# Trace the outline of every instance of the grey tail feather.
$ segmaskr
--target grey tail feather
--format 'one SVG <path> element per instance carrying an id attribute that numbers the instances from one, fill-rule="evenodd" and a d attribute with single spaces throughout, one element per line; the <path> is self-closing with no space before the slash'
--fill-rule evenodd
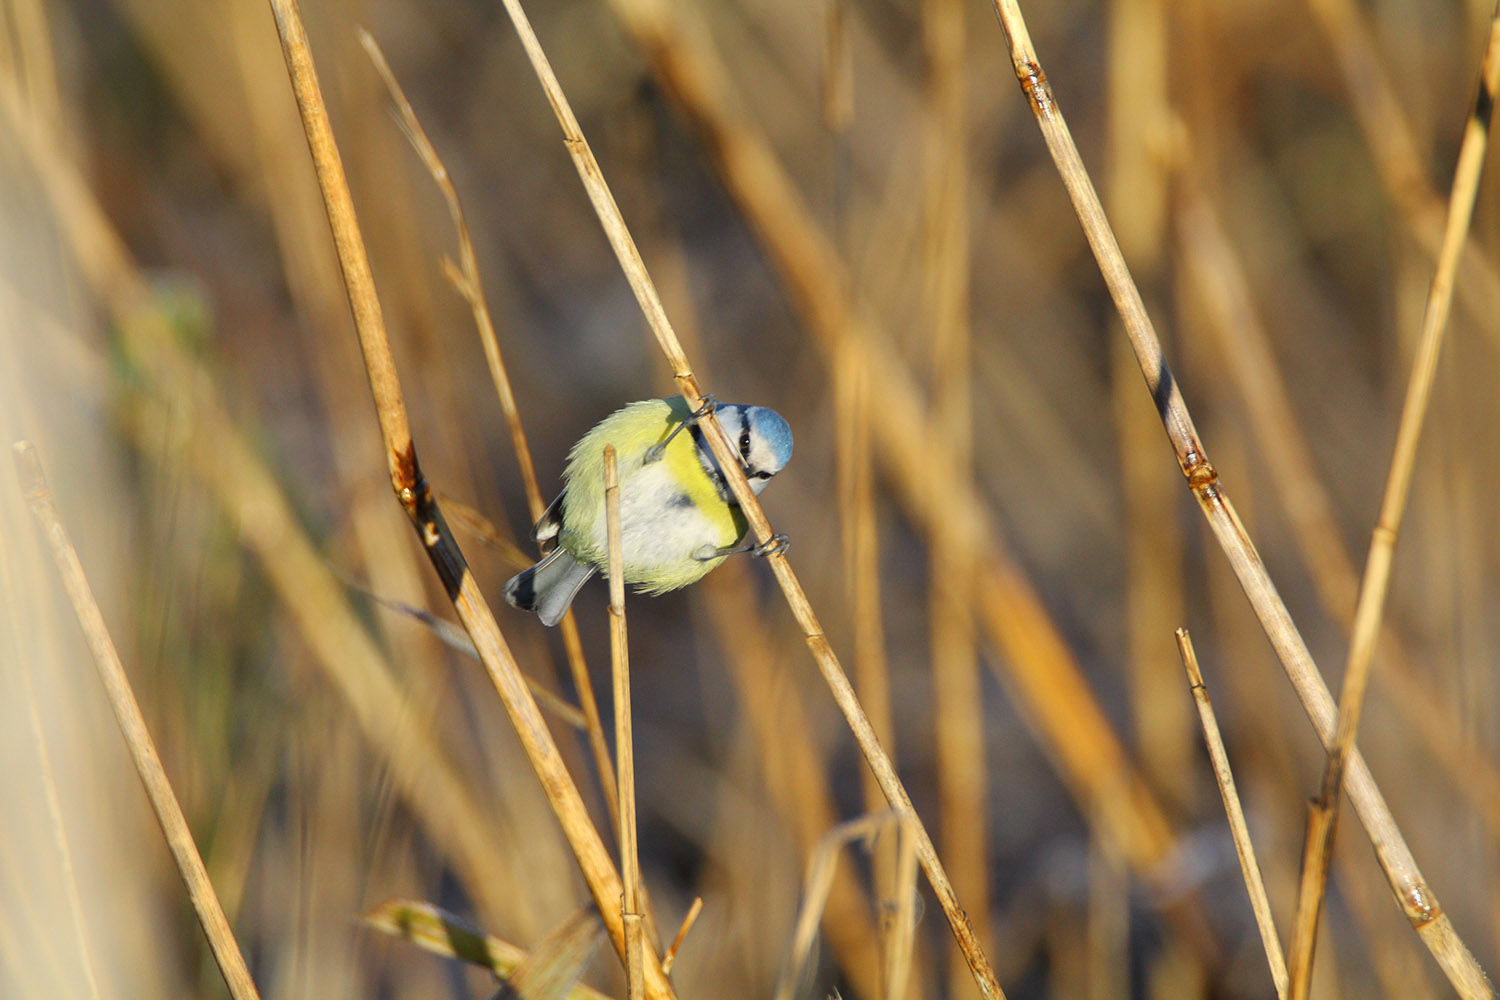
<path id="1" fill-rule="evenodd" d="M 555 626 L 563 617 L 580 588 L 596 571 L 595 567 L 578 563 L 568 551 L 560 547 L 538 563 L 512 578 L 505 586 L 503 594 L 507 602 L 517 609 L 536 612 L 545 626 Z"/>

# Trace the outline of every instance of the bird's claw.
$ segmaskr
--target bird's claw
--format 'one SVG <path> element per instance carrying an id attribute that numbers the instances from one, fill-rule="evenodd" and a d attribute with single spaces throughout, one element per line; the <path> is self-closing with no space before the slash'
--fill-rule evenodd
<path id="1" fill-rule="evenodd" d="M 648 465 L 660 460 L 663 456 L 666 448 L 680 431 L 686 428 L 693 426 L 713 412 L 718 404 L 716 397 L 710 393 L 700 397 L 701 405 L 693 411 L 661 442 L 648 448 L 643 454 L 642 463 Z"/>
<path id="2" fill-rule="evenodd" d="M 784 554 L 789 547 L 789 537 L 783 533 L 777 533 L 765 542 L 753 546 L 748 551 L 753 557 L 762 558 L 774 555 Z"/>
<path id="3" fill-rule="evenodd" d="M 699 561 L 711 561 L 737 554 L 746 554 L 756 557 L 766 557 L 771 555 L 784 553 L 789 546 L 789 540 L 787 535 L 778 532 L 764 543 L 747 543 L 731 548 L 716 548 L 706 544 L 693 553 L 693 558 Z"/>

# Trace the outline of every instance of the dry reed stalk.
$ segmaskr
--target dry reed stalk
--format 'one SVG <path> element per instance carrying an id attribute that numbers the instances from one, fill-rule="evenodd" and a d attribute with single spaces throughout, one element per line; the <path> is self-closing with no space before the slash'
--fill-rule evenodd
<path id="1" fill-rule="evenodd" d="M 1130 910 L 1128 871 L 1109 844 L 1096 836 L 1090 839 L 1087 859 L 1087 908 L 1085 916 L 1086 1000 L 1117 1000 L 1131 995 Z"/>
<path id="2" fill-rule="evenodd" d="M 930 429 L 925 404 L 904 365 L 848 295 L 843 266 L 762 135 L 730 110 L 728 83 L 711 39 L 689 21 L 674 21 L 666 6 L 633 0 L 612 0 L 611 6 L 650 61 L 653 71 L 702 136 L 729 190 L 761 238 L 824 357 L 836 366 L 847 351 L 867 375 L 869 396 L 880 404 L 869 408 L 873 450 L 890 474 L 898 499 L 930 537 L 939 519 L 956 519 L 981 554 L 978 586 L 973 589 L 977 612 L 993 643 L 1004 653 L 994 666 L 1034 719 L 1067 785 L 1085 810 L 1106 798 L 1118 807 L 1091 816 L 1114 824 L 1105 833 L 1120 840 L 1122 855 L 1149 880 L 1158 877 L 1171 841 L 1170 827 L 1149 788 L 1137 776 L 1040 598 L 999 546 L 973 481 L 959 474 L 940 436 Z M 936 478 L 950 486 L 941 506 L 934 506 L 928 483 Z M 1126 789 L 1123 794 L 1100 796 L 1103 789 Z"/>
<path id="3" fill-rule="evenodd" d="M 693 901 L 683 919 L 677 932 L 662 958 L 662 966 L 664 973 L 669 973 L 679 951 L 688 934 L 696 922 L 703 908 L 703 896 L 695 896 Z"/>
<path id="4" fill-rule="evenodd" d="M 264 11 L 258 4 L 237 1 L 226 5 L 227 19 L 213 27 L 227 36 L 250 128 L 245 128 L 224 106 L 227 95 L 211 108 L 192 99 L 202 86 L 183 63 L 199 45 L 198 36 L 208 25 L 193 25 L 190 19 L 141 16 L 141 27 L 165 67 L 175 67 L 175 81 L 185 105 L 195 111 L 198 128 L 249 191 L 257 192 L 274 229 L 282 275 L 301 323 L 291 324 L 306 349 L 330 440 L 332 494 L 338 497 L 354 550 L 363 577 L 386 596 L 425 606 L 425 561 L 401 531 L 380 479 L 368 474 L 383 452 L 378 430 L 369 422 L 352 336 L 341 351 L 324 350 L 325 337 L 350 328 L 351 323 L 311 166 L 304 157 L 287 154 L 304 144 L 298 120 L 285 105 L 285 68 L 265 32 Z M 416 728 L 433 729 L 449 676 L 431 666 L 440 662 L 436 645 L 425 630 L 386 627 L 382 630 L 389 645 L 388 661 L 427 667 L 426 683 L 414 683 L 405 697 Z M 158 20 L 171 22 L 154 28 L 148 25 Z"/>
<path id="5" fill-rule="evenodd" d="M 120 330 L 127 361 L 147 374 L 151 391 L 175 402 L 177 422 L 194 430 L 187 442 L 189 468 L 205 483 L 239 530 L 244 545 L 254 554 L 330 682 L 348 704 L 367 739 L 390 764 L 397 785 L 436 844 L 466 874 L 466 883 L 493 909 L 514 879 L 485 832 L 489 824 L 429 732 L 418 726 L 380 650 L 349 605 L 345 593 L 298 522 L 274 476 L 234 426 L 222 403 L 204 390 L 207 380 L 156 312 L 141 273 L 72 166 L 62 156 L 49 132 L 18 106 L 13 90 L 0 84 L 0 104 L 21 147 L 38 169 L 54 216 L 82 272 Z M 155 420 L 125 419 L 125 426 L 147 452 L 156 443 L 144 440 L 145 427 L 167 425 L 165 416 Z"/>
<path id="6" fill-rule="evenodd" d="M 1396 540 L 1407 502 L 1421 434 L 1432 393 L 1452 299 L 1456 267 L 1466 241 L 1488 143 L 1488 132 L 1500 77 L 1500 8 L 1497 4 L 1479 76 L 1477 94 L 1466 124 L 1451 190 L 1442 244 L 1424 311 L 1422 327 L 1376 525 L 1373 532 L 1354 617 L 1354 626 L 1340 694 L 1337 727 L 1324 771 L 1320 796 L 1309 818 L 1307 852 L 1304 864 L 1294 934 L 1292 1000 L 1304 1000 L 1310 979 L 1319 913 L 1325 889 L 1347 760 L 1355 745 L 1375 645 L 1387 596 Z"/>
<path id="7" fill-rule="evenodd" d="M 1295 407 L 1251 295 L 1245 270 L 1200 182 L 1191 159 L 1181 161 L 1176 233 L 1187 251 L 1183 255 L 1189 281 L 1209 312 L 1208 330 L 1220 350 L 1232 384 L 1238 392 L 1301 555 L 1325 612 L 1346 628 L 1352 626 L 1359 585 L 1354 562 L 1344 543 L 1332 502 L 1320 476 L 1305 434 L 1293 418 Z M 1387 700 L 1411 727 L 1431 755 L 1446 769 L 1456 788 L 1470 799 L 1493 833 L 1500 836 L 1500 772 L 1473 742 L 1465 742 L 1448 720 L 1433 692 L 1412 673 L 1413 653 L 1402 636 L 1383 621 L 1376 646 L 1391 669 L 1376 672 L 1374 678 L 1388 687 Z"/>
<path id="8" fill-rule="evenodd" d="M 626 966 L 629 1000 L 640 1000 L 643 996 L 643 945 L 640 899 L 640 874 L 637 839 L 632 718 L 627 624 L 624 605 L 625 587 L 621 536 L 619 488 L 616 452 L 612 445 L 606 445 L 603 454 L 612 679 L 614 700 L 618 786 L 618 840 L 621 856 L 620 868 L 623 890 L 620 906 L 626 934 Z"/>
<path id="9" fill-rule="evenodd" d="M 1032 45 L 1017 0 L 993 0 L 1009 44 L 1013 67 L 1038 123 L 1135 350 L 1142 371 L 1188 485 L 1207 518 L 1326 748 L 1333 748 L 1335 736 L 1335 708 L 1313 660 L 1205 452 L 1140 297 Z M 1351 750 L 1348 760 L 1350 793 L 1405 914 L 1461 995 L 1467 998 L 1494 996 L 1487 978 L 1426 885 L 1363 759 Z"/>
<path id="10" fill-rule="evenodd" d="M 14 44 L 9 54 L 14 62 L 12 73 L 24 92 L 27 102 L 43 120 L 55 126 L 60 126 L 62 121 L 62 104 L 58 86 L 55 55 L 45 7 L 41 0 L 12 0 L 7 6 L 9 21 L 14 34 Z M 0 25 L 0 37 L 9 35 Z"/>
<path id="11" fill-rule="evenodd" d="M 903 824 L 895 826 L 896 865 L 893 902 L 882 902 L 882 908 L 891 910 L 882 927 L 884 990 L 885 1000 L 902 1000 L 915 991 L 911 983 L 916 954 L 916 934 L 918 891 L 915 841 Z"/>
<path id="12" fill-rule="evenodd" d="M 876 734 L 893 759 L 896 755 L 896 734 L 892 715 L 891 686 L 880 585 L 880 544 L 867 411 L 870 405 L 867 376 L 857 356 L 847 352 L 832 368 L 836 439 L 836 475 L 844 571 L 854 638 L 855 684 Z M 868 812 L 874 801 L 884 800 L 870 773 L 863 773 Z"/>
<path id="13" fill-rule="evenodd" d="M 766 772 L 766 791 L 785 826 L 790 830 L 800 857 L 811 857 L 826 832 L 838 823 L 838 814 L 825 763 L 810 734 L 814 731 L 798 686 L 786 677 L 786 667 L 778 663 L 770 627 L 761 614 L 748 610 L 743 595 L 753 589 L 748 568 L 730 560 L 699 584 L 735 688 L 736 702 L 744 714 Z M 841 866 L 836 872 L 824 913 L 823 933 L 833 956 L 860 996 L 880 996 L 880 924 L 872 919 L 865 892 L 853 871 Z"/>
<path id="14" fill-rule="evenodd" d="M 409 142 L 440 191 L 455 230 L 458 252 L 458 264 L 445 257 L 443 261 L 444 274 L 462 299 L 469 305 L 513 445 L 532 522 L 540 520 L 546 504 L 540 491 L 529 446 L 508 374 L 499 347 L 487 301 L 484 295 L 469 228 L 457 191 L 446 168 L 373 36 L 363 28 L 357 28 L 357 36 L 388 92 Z"/>
<path id="15" fill-rule="evenodd" d="M 626 949 L 624 926 L 617 908 L 621 887 L 619 878 L 504 639 L 480 593 L 420 471 L 372 277 L 295 0 L 272 0 L 272 9 L 333 232 L 387 452 L 387 464 L 398 501 L 409 516 L 489 674 L 572 849 L 618 953 L 623 961 Z M 653 951 L 645 959 L 646 994 L 657 1000 L 674 996 Z"/>
<path id="16" fill-rule="evenodd" d="M 60 518 L 34 448 L 27 442 L 18 442 L 13 448 L 19 483 L 47 544 L 93 656 L 98 673 L 132 760 L 230 994 L 237 1000 L 258 1000 L 259 994 L 214 889 L 132 690 L 131 685 L 67 531 Z"/>
<path id="17" fill-rule="evenodd" d="M 392 99 L 408 139 L 442 194 L 457 235 L 459 265 L 444 257 L 444 272 L 451 284 L 470 307 L 515 452 L 532 524 L 539 523 L 545 510 L 527 438 L 499 346 L 481 280 L 466 216 L 452 179 L 373 36 L 359 28 L 359 39 Z M 620 823 L 616 777 L 589 675 L 575 618 L 569 610 L 562 623 L 563 642 L 579 704 L 587 724 L 585 731 L 608 809 L 616 826 Z"/>
<path id="18" fill-rule="evenodd" d="M 52 838 L 57 851 L 68 915 L 77 939 L 79 957 L 90 1000 L 101 1000 L 95 953 L 83 914 L 84 908 L 79 892 L 71 844 L 67 832 L 50 752 L 47 745 L 29 666 L 20 654 L 13 629 L 6 629 L 11 638 L 10 663 L 20 678 L 29 728 L 29 737 L 37 755 L 40 781 L 45 801 Z M 8 608 L 18 607 L 14 599 L 8 573 L 0 569 L 0 598 Z M 4 540 L 0 537 L 0 551 L 5 551 Z"/>
<path id="19" fill-rule="evenodd" d="M 1183 199 L 1178 214 L 1178 235 L 1185 248 L 1189 279 L 1210 312 L 1209 331 L 1219 344 L 1232 382 L 1241 395 L 1252 433 L 1256 436 L 1321 603 L 1332 618 L 1348 628 L 1352 623 L 1358 587 L 1353 560 L 1344 546 L 1327 492 L 1322 486 L 1305 437 L 1294 419 L 1290 396 L 1249 293 L 1246 276 L 1217 215 L 1197 183 L 1190 175 L 1180 187 Z M 1456 790 L 1468 797 L 1491 831 L 1500 833 L 1500 773 L 1475 744 L 1461 741 L 1432 691 L 1410 670 L 1414 654 L 1388 622 L 1382 622 L 1377 648 L 1386 650 L 1382 661 L 1390 667 L 1373 675 L 1388 686 L 1387 699 L 1411 726 L 1434 759 L 1446 770 Z M 1377 944 L 1371 948 L 1382 960 L 1388 951 Z"/>
<path id="20" fill-rule="evenodd" d="M 1329 871 L 1332 840 L 1338 817 L 1337 809 L 1316 798 L 1307 802 L 1304 841 L 1291 941 L 1288 997 L 1292 1000 L 1307 1000 L 1310 992 L 1317 935 Z"/>
<path id="21" fill-rule="evenodd" d="M 1110 383 L 1123 504 L 1127 582 L 1125 588 L 1127 669 L 1136 753 L 1145 774 L 1175 805 L 1184 806 L 1192 799 L 1191 770 L 1181 765 L 1195 741 L 1189 707 L 1182 700 L 1164 624 L 1183 620 L 1184 571 L 1183 536 L 1176 516 L 1181 500 L 1174 482 L 1161 475 L 1158 422 L 1148 402 L 1139 398 L 1137 364 L 1124 337 L 1110 336 Z M 1166 246 L 1169 176 L 1156 149 L 1172 118 L 1168 97 L 1168 17 L 1164 0 L 1125 0 L 1109 5 L 1108 87 L 1109 141 L 1104 197 L 1122 247 L 1151 299 L 1152 290 L 1164 287 L 1162 249 Z"/>
<path id="22" fill-rule="evenodd" d="M 1398 94 L 1400 90 L 1381 57 L 1366 17 L 1352 0 L 1307 0 L 1308 6 L 1334 54 L 1358 127 L 1370 152 L 1377 177 L 1389 203 L 1394 206 L 1421 252 L 1435 263 L 1440 259 L 1444 233 L 1444 203 L 1426 169 L 1426 160 Z M 1497 345 L 1492 319 L 1500 310 L 1500 272 L 1485 245 L 1467 235 L 1459 292 L 1479 328 Z"/>
<path id="23" fill-rule="evenodd" d="M 918 832 L 918 854 L 969 968 L 985 997 L 1004 996 L 944 868 L 892 764 L 882 747 L 788 560 L 782 549 L 774 549 L 765 557 L 803 634 L 807 645 L 888 801 L 896 811 L 909 816 Z M 503 1 L 564 134 L 565 144 L 614 251 L 690 408 L 699 407 L 703 395 L 662 307 L 658 295 L 578 123 L 518 0 Z M 750 534 L 764 545 L 775 536 L 755 493 L 751 490 L 735 450 L 716 418 L 709 414 L 704 437 L 749 525 Z"/>
<path id="24" fill-rule="evenodd" d="M 1199 715 L 1214 774 L 1225 808 L 1236 851 L 1278 997 L 1286 1000 L 1288 975 L 1285 960 L 1272 915 L 1269 901 L 1217 721 L 1197 660 L 1196 654 L 1187 628 L 1178 628 L 1175 633 L 1180 655 L 1188 676 L 1191 690 Z"/>
<path id="25" fill-rule="evenodd" d="M 931 319 L 930 363 L 932 367 L 934 411 L 931 425 L 950 451 L 958 472 L 972 478 L 972 355 L 969 307 L 970 237 L 968 226 L 968 145 L 965 91 L 965 0 L 925 0 L 922 6 L 928 128 L 925 141 L 924 242 L 923 273 L 928 315 Z M 972 592 L 977 571 L 973 539 L 957 521 L 939 520 L 931 537 L 929 611 L 936 773 L 938 786 L 940 839 L 953 879 L 972 888 L 968 915 L 981 942 L 992 940 L 989 898 L 987 779 L 985 756 L 983 683 L 977 654 Z M 950 949 L 949 988 L 955 997 L 972 997 L 960 952 Z M 941 505 L 950 483 L 935 475 L 928 485 L 934 506 Z"/>
<path id="26" fill-rule="evenodd" d="M 879 533 L 869 441 L 867 379 L 858 358 L 847 354 L 832 366 L 835 435 L 835 470 L 846 599 L 853 635 L 854 684 L 878 739 L 893 759 L 898 758 L 881 594 Z M 896 857 L 892 840 L 881 840 L 875 845 L 872 867 L 874 893 L 877 900 L 892 894 Z M 878 782 L 868 769 L 860 770 L 864 812 L 878 812 L 886 802 Z M 882 948 L 888 951 L 887 919 L 877 923 Z M 814 846 L 810 838 L 800 845 L 805 853 Z M 831 818 L 813 830 L 826 829 L 832 822 Z M 835 887 L 835 901 L 840 899 L 839 887 Z"/>
<path id="27" fill-rule="evenodd" d="M 833 882 L 839 854 L 848 845 L 858 840 L 870 840 L 876 837 L 889 825 L 904 826 L 911 823 L 910 815 L 888 810 L 880 813 L 860 816 L 837 825 L 823 835 L 809 858 L 804 887 L 790 950 L 773 994 L 774 1000 L 791 1000 L 816 939 L 817 931 Z"/>

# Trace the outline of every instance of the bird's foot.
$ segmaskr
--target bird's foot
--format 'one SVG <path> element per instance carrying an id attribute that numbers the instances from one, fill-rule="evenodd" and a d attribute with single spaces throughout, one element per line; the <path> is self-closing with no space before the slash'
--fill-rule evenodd
<path id="1" fill-rule="evenodd" d="M 718 404 L 716 397 L 712 393 L 701 396 L 701 405 L 673 429 L 665 440 L 647 449 L 643 457 L 642 464 L 651 464 L 661 459 L 666 448 L 677 435 L 684 429 L 693 426 L 713 412 Z"/>
<path id="2" fill-rule="evenodd" d="M 776 554 L 784 553 L 789 546 L 789 537 L 779 532 L 763 543 L 748 542 L 732 548 L 717 548 L 707 545 L 701 547 L 694 554 L 694 558 L 700 561 L 711 561 L 737 554 L 745 554 L 761 558 Z"/>

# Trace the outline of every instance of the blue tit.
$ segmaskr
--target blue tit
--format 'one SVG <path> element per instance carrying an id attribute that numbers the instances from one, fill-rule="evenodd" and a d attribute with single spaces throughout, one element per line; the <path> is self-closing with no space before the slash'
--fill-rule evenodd
<path id="1" fill-rule="evenodd" d="M 564 474 L 565 487 L 534 528 L 536 541 L 558 546 L 535 565 L 512 578 L 503 589 L 507 602 L 518 609 L 536 612 L 547 627 L 561 620 L 581 586 L 596 572 L 607 568 L 603 450 L 613 444 L 617 457 L 624 578 L 640 592 L 657 595 L 697 582 L 729 555 L 747 531 L 747 521 L 733 497 L 685 399 L 679 396 L 631 403 L 602 420 L 572 447 Z M 713 410 L 731 442 L 735 443 L 750 485 L 757 494 L 788 463 L 794 447 L 790 427 L 780 415 L 765 407 L 723 404 Z"/>

